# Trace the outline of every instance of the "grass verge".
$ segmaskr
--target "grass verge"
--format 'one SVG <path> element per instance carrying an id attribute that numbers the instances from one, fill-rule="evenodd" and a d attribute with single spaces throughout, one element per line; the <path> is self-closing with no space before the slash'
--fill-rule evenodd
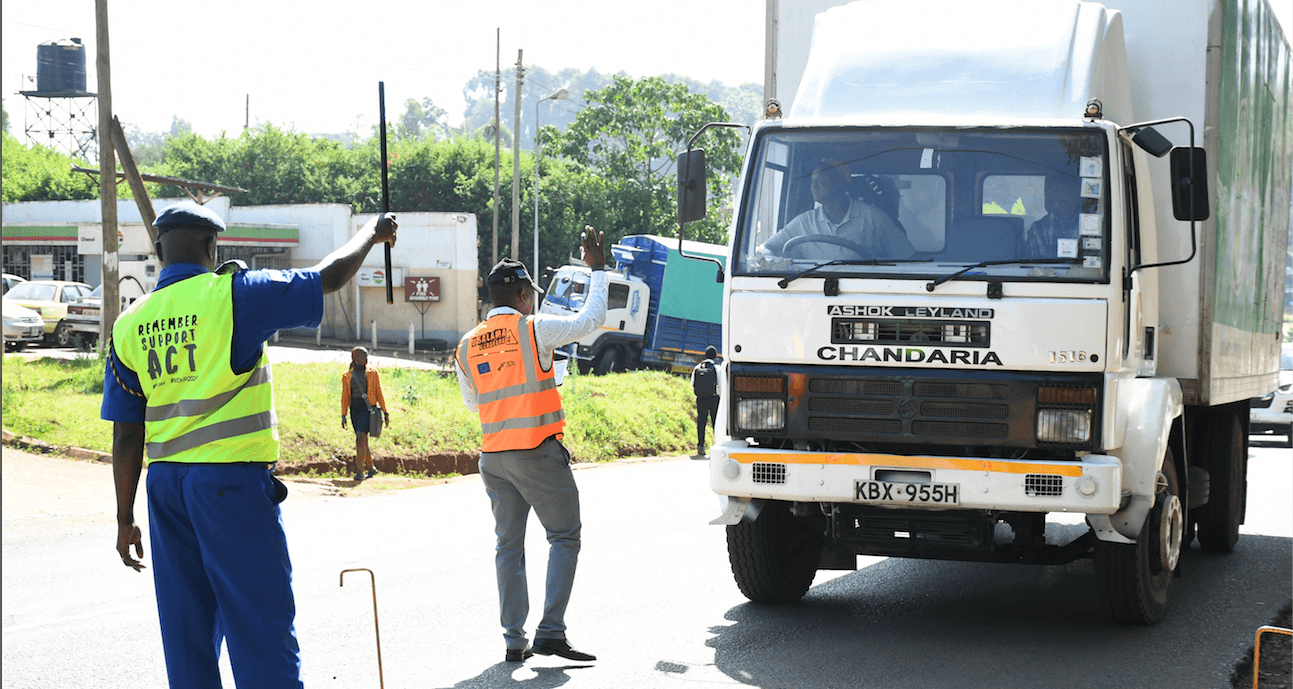
<path id="1" fill-rule="evenodd" d="M 568 421 L 564 441 L 577 461 L 606 461 L 621 457 L 687 454 L 695 445 L 695 402 L 686 378 L 658 372 L 633 372 L 599 377 L 571 375 L 561 389 Z M 5 356 L 3 374 L 3 425 L 18 435 L 36 438 L 52 444 L 111 452 L 112 424 L 99 418 L 103 381 L 103 363 L 93 356 L 69 360 Z M 455 375 L 415 369 L 381 368 L 382 389 L 391 414 L 391 424 L 371 446 L 375 457 L 413 458 L 431 455 L 476 453 L 480 447 L 480 430 L 477 416 L 465 409 Z M 340 367 L 330 364 L 285 364 L 274 365 L 275 398 L 281 444 L 281 461 L 288 463 L 325 462 L 354 455 L 354 432 L 341 427 Z"/>

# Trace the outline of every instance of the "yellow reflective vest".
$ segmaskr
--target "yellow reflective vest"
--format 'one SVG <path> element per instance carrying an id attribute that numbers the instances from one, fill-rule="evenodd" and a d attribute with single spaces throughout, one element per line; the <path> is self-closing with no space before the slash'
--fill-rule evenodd
<path id="1" fill-rule="evenodd" d="M 531 317 L 511 313 L 496 315 L 481 323 L 464 337 L 456 354 L 457 365 L 467 373 L 476 394 L 482 430 L 482 452 L 534 449 L 549 437 L 560 434 L 565 425 L 564 414 L 555 379 L 555 367 L 542 371 Z"/>
<path id="2" fill-rule="evenodd" d="M 142 297 L 118 318 L 113 329 L 113 345 L 119 359 L 138 375 L 145 397 L 145 443 L 149 461 L 203 463 L 276 462 L 279 448 L 273 399 L 271 368 L 263 347 L 257 365 L 246 374 L 232 371 L 232 337 L 233 327 L 232 276 L 207 273 L 185 279 Z"/>

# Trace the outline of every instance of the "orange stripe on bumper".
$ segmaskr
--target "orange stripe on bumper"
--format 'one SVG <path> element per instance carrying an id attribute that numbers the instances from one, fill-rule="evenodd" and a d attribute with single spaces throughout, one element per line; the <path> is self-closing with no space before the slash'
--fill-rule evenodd
<path id="1" fill-rule="evenodd" d="M 1082 467 L 1066 464 L 1043 464 L 1012 461 L 925 456 L 907 456 L 853 453 L 804 455 L 800 454 L 768 454 L 734 453 L 729 457 L 745 465 L 757 461 L 792 464 L 852 465 L 931 469 L 950 469 L 1014 474 L 1045 473 L 1074 477 L 1082 475 Z"/>

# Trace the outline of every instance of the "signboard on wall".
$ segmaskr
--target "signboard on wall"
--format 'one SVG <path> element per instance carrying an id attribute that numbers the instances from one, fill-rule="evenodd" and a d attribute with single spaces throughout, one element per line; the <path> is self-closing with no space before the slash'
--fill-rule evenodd
<path id="1" fill-rule="evenodd" d="M 49 254 L 33 254 L 29 256 L 31 280 L 54 280 L 54 270 L 53 255 Z"/>
<path id="2" fill-rule="evenodd" d="M 440 300 L 440 277 L 417 277 L 409 276 L 404 282 L 405 302 L 432 302 Z"/>
<path id="3" fill-rule="evenodd" d="M 387 283 L 387 278 L 384 268 L 371 268 L 365 267 L 360 269 L 355 278 L 359 287 L 385 287 Z M 403 282 L 403 268 L 392 268 L 393 285 L 398 286 Z"/>

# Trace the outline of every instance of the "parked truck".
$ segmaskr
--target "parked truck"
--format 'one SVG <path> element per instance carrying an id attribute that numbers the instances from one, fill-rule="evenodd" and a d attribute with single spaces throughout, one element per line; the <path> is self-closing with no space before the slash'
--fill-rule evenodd
<path id="1" fill-rule="evenodd" d="M 583 371 L 591 370 L 598 375 L 635 368 L 654 368 L 679 371 L 688 370 L 701 360 L 706 346 L 721 346 L 721 309 L 722 285 L 716 281 L 714 271 L 685 258 L 676 247 L 678 240 L 650 235 L 628 235 L 611 247 L 615 268 L 609 275 L 607 317 L 602 327 L 575 343 L 574 357 Z M 540 309 L 540 313 L 561 314 L 576 312 L 582 304 L 591 274 L 586 265 L 572 264 L 556 269 Z M 682 245 L 687 254 L 701 255 L 723 263 L 727 247 L 687 240 Z"/>
<path id="2" fill-rule="evenodd" d="M 798 83 L 788 108 L 773 100 L 752 130 L 738 187 L 722 301 L 724 375 L 716 441 L 710 452 L 710 486 L 722 499 L 730 562 L 739 589 L 755 602 L 802 598 L 819 569 L 856 569 L 859 554 L 991 562 L 1058 564 L 1089 557 L 1115 620 L 1148 625 L 1163 616 L 1182 552 L 1197 538 L 1205 551 L 1231 551 L 1244 521 L 1249 400 L 1276 387 L 1293 162 L 1290 49 L 1265 0 L 1026 0 L 870 0 L 832 7 L 805 22 L 803 8 L 836 4 L 769 0 L 768 85 Z M 703 150 L 679 160 L 680 222 L 704 216 L 703 202 L 685 190 L 703 189 Z M 817 177 L 835 174 L 848 182 L 843 214 L 815 201 Z M 1048 513 L 1085 515 L 1073 528 L 1060 528 Z"/>

